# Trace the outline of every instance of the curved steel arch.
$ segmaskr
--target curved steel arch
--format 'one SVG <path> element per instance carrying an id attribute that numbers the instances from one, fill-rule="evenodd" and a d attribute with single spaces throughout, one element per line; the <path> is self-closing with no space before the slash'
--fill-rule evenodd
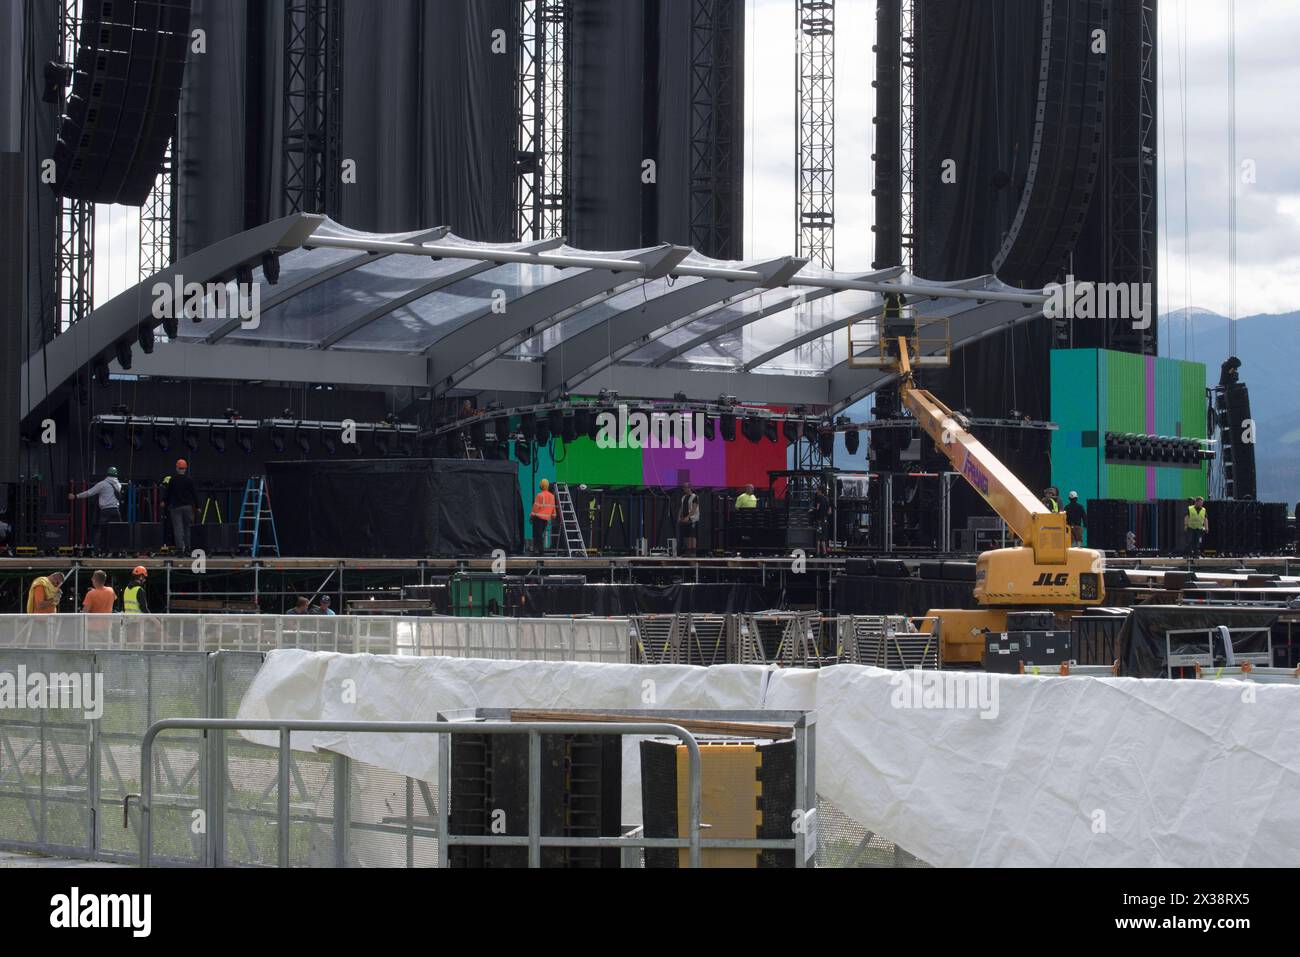
<path id="1" fill-rule="evenodd" d="M 306 245 L 325 217 L 312 214 L 294 214 L 232 236 L 191 254 L 118 295 L 35 352 L 23 363 L 20 406 L 24 420 L 66 395 L 79 372 L 98 357 L 112 357 L 116 343 L 127 338 L 134 344 L 141 325 L 147 321 L 152 329 L 162 323 L 152 315 L 153 298 L 140 292 L 158 283 L 172 284 L 178 277 L 184 282 L 207 283 L 233 274 L 240 265 L 258 260 L 266 252 L 286 252 Z"/>

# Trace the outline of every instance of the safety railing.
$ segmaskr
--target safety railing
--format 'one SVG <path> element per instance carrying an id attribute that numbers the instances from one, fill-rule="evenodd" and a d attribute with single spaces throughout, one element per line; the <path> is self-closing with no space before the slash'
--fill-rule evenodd
<path id="1" fill-rule="evenodd" d="M 764 847 L 772 841 L 702 840 L 700 819 L 702 798 L 701 755 L 695 736 L 679 726 L 661 722 L 632 723 L 574 722 L 367 722 L 363 721 L 200 719 L 175 718 L 156 721 L 146 731 L 141 744 L 141 793 L 126 795 L 123 800 L 124 820 L 128 819 L 131 800 L 140 801 L 139 866 L 150 867 L 152 829 L 154 741 L 161 732 L 180 730 L 226 732 L 261 731 L 278 733 L 278 866 L 289 867 L 291 737 L 293 732 L 369 733 L 381 734 L 490 734 L 527 735 L 529 740 L 528 779 L 528 833 L 524 836 L 494 835 L 455 835 L 440 827 L 443 864 L 450 844 L 527 846 L 530 867 L 540 867 L 543 847 L 687 848 L 690 867 L 700 867 L 702 847 Z M 687 838 L 612 837 L 548 837 L 541 834 L 541 739 L 543 734 L 670 736 L 678 738 L 688 749 L 688 805 Z M 445 780 L 440 782 L 443 794 L 447 794 Z"/>

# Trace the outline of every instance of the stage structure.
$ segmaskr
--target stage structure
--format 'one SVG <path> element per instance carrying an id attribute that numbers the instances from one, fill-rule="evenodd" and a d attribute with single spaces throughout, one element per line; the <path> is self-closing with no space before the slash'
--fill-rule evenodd
<path id="1" fill-rule="evenodd" d="M 894 270 L 828 274 L 792 257 L 732 263 L 709 259 L 686 247 L 666 245 L 621 252 L 590 252 L 543 243 L 469 244 L 443 228 L 389 235 L 358 232 L 318 216 L 298 213 L 242 234 L 179 261 L 150 282 L 226 282 L 238 273 L 257 284 L 262 306 L 257 328 L 245 328 L 239 317 L 205 311 L 177 323 L 175 340 L 136 355 L 140 332 L 160 326 L 145 290 L 129 289 L 96 312 L 94 319 L 35 353 L 24 365 L 23 414 L 27 420 L 60 403 L 89 367 L 140 375 L 427 388 L 434 398 L 458 390 L 493 391 L 550 400 L 607 389 L 629 397 L 654 398 L 733 396 L 742 401 L 798 406 L 834 415 L 889 380 L 877 370 L 850 367 L 847 329 L 851 322 L 880 311 L 885 296 L 908 296 L 936 348 L 962 348 L 1041 313 L 1044 292 L 1015 289 L 988 277 L 938 284 Z M 800 355 L 795 313 L 801 298 L 827 300 L 816 335 L 828 343 L 826 364 L 813 365 Z"/>

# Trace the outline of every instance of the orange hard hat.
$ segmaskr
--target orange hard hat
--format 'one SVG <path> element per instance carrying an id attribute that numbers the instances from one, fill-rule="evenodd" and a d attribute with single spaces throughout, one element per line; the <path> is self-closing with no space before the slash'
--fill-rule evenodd
<path id="1" fill-rule="evenodd" d="M 178 459 L 176 463 L 176 468 L 179 470 L 183 470 L 187 469 L 188 465 L 187 461 L 184 459 Z"/>
<path id="2" fill-rule="evenodd" d="M 147 569 L 143 566 L 136 566 L 132 571 L 132 576 L 143 577 L 147 577 Z"/>
<path id="3" fill-rule="evenodd" d="M 540 489 L 544 490 L 548 489 L 549 485 L 549 481 L 544 478 L 540 480 Z"/>

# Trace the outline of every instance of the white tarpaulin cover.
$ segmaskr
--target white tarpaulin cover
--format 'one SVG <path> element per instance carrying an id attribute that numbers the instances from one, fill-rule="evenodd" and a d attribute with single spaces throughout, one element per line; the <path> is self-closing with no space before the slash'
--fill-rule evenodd
<path id="1" fill-rule="evenodd" d="M 285 650 L 271 652 L 242 703 L 239 718 L 430 721 L 438 711 L 475 707 L 748 709 L 817 710 L 817 792 L 870 829 L 937 866 L 1283 866 L 1300 861 L 1300 687 L 1229 682 L 889 671 L 846 664 L 813 672 L 731 664 L 714 668 L 350 655 Z M 294 747 L 327 749 L 411 777 L 436 780 L 437 736 L 334 735 L 294 736 Z M 249 734 L 250 739 L 274 746 L 276 736 Z M 631 773 L 625 795 L 636 790 Z M 625 814 L 639 812 L 625 799 Z"/>

